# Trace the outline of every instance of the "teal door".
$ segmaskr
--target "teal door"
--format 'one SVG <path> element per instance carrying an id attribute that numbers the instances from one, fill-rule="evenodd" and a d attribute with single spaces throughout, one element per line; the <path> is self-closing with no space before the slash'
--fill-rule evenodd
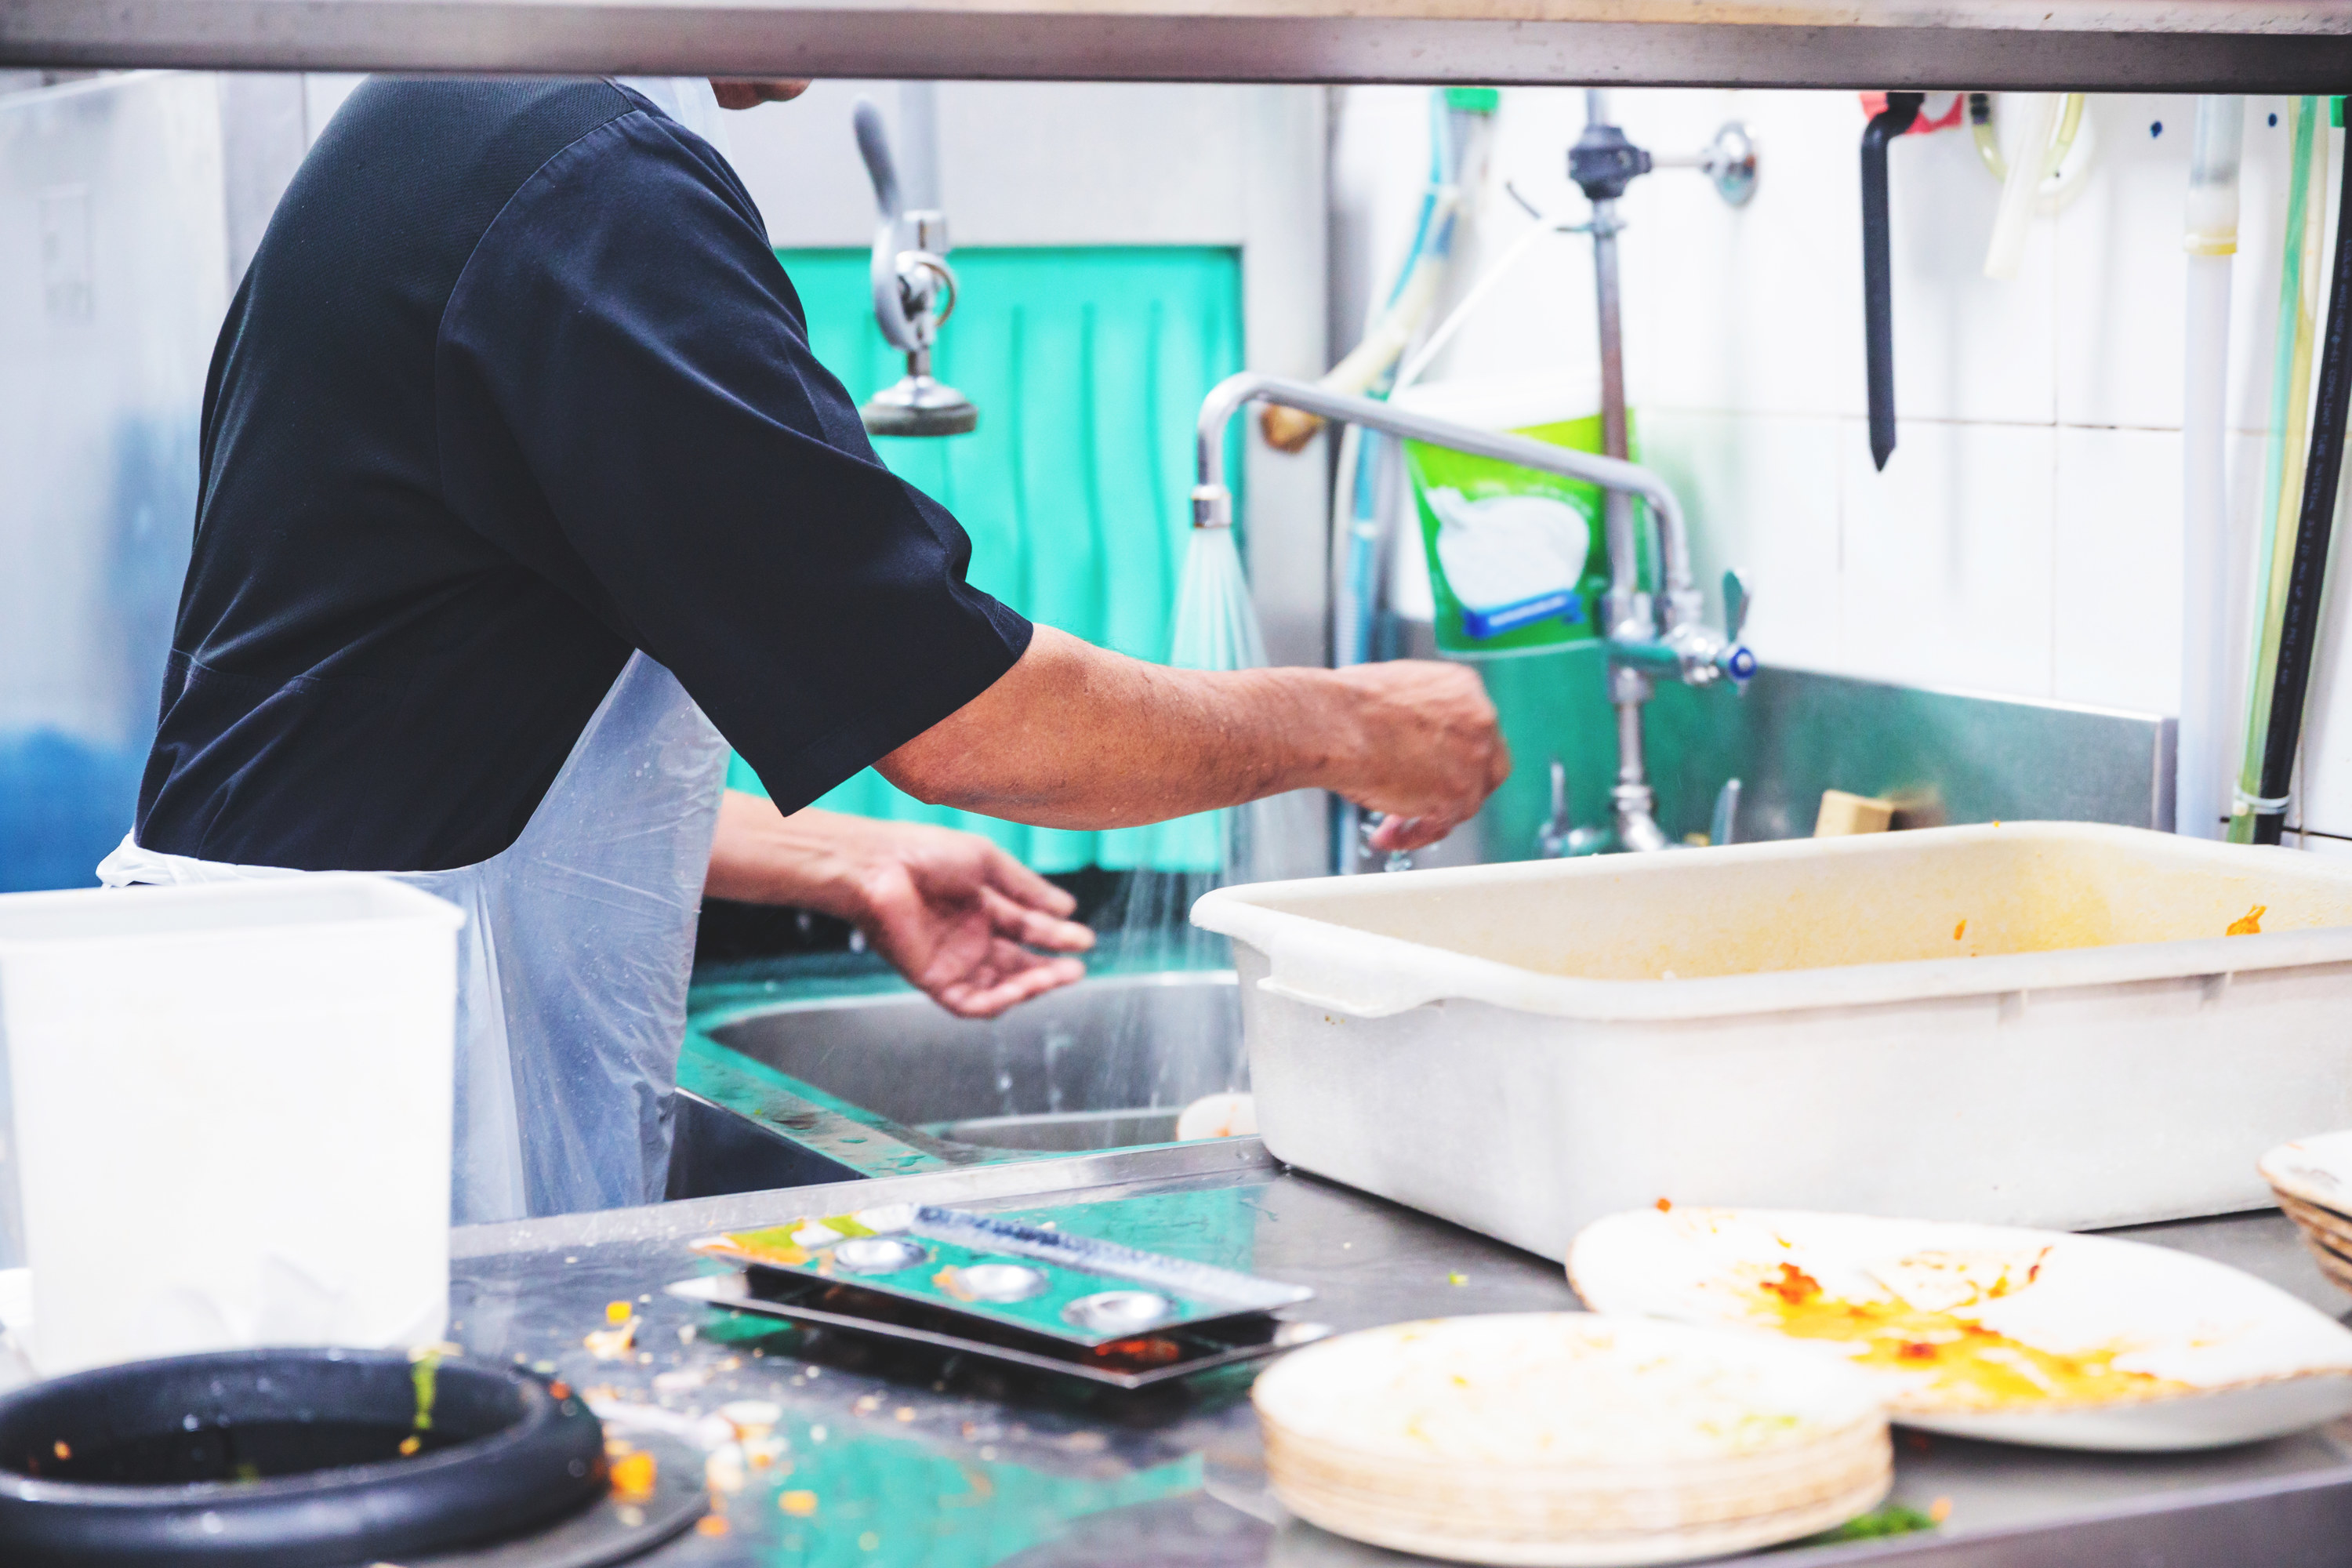
<path id="1" fill-rule="evenodd" d="M 959 249 L 951 258 L 964 291 L 937 353 L 937 374 L 971 398 L 981 411 L 978 430 L 961 437 L 877 439 L 883 460 L 955 513 L 973 540 L 971 580 L 1026 616 L 1117 651 L 1156 661 L 1168 658 L 1176 589 L 1187 541 L 1194 417 L 1208 389 L 1244 364 L 1240 253 L 1216 247 Z M 817 806 L 876 817 L 943 824 L 983 834 L 1043 873 L 1082 868 L 1204 870 L 1217 867 L 1220 845 L 1209 818 L 1094 834 L 1030 827 L 917 802 L 868 769 L 819 799 Z M 805 307 L 813 348 L 860 402 L 903 374 L 903 360 L 882 340 L 871 316 L 866 251 L 779 251 Z M 740 757 L 730 768 L 730 787 L 766 793 Z"/>

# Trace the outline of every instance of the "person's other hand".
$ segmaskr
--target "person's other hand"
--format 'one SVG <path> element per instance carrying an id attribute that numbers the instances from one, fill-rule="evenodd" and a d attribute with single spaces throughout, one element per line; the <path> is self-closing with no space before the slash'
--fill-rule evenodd
<path id="1" fill-rule="evenodd" d="M 982 837 L 940 827 L 886 822 L 812 809 L 783 816 L 767 799 L 730 790 L 723 801 L 706 889 L 709 896 L 812 909 L 850 921 L 902 975 L 944 1007 L 963 1017 L 985 1018 L 1083 977 L 1084 965 L 1067 954 L 1090 949 L 1094 932 L 1071 919 L 1076 900 Z"/>
<path id="2" fill-rule="evenodd" d="M 1434 843 L 1473 815 L 1511 772 L 1509 751 L 1500 733 L 1496 712 L 1477 674 L 1461 666 L 1426 660 L 1399 660 L 1349 667 L 1338 674 L 1356 689 L 1360 736 L 1355 782 L 1339 791 L 1362 807 L 1386 814 L 1370 841 L 1376 851 L 1412 850 Z"/>

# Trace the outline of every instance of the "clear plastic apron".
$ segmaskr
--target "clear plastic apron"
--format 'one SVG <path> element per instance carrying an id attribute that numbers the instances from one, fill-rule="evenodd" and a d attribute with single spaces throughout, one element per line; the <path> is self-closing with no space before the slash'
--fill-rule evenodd
<path id="1" fill-rule="evenodd" d="M 452 1223 L 476 1223 L 658 1202 L 665 1194 L 673 1101 L 697 917 L 729 757 L 725 742 L 665 667 L 635 653 L 600 705 L 518 840 L 496 858 L 453 870 L 394 875 L 459 907 L 468 918 L 460 936 Z M 304 871 L 213 862 L 147 851 L 128 837 L 98 869 L 108 887 L 307 875 Z"/>

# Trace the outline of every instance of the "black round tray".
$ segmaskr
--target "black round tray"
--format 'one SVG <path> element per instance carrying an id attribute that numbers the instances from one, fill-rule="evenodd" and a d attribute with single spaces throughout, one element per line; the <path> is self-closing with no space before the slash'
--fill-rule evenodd
<path id="1" fill-rule="evenodd" d="M 580 1400 L 514 1369 L 448 1360 L 435 1368 L 429 1425 L 419 1427 L 416 1371 L 403 1354 L 322 1349 L 232 1352 L 118 1365 L 47 1381 L 0 1397 L 0 1562 L 11 1568 L 151 1568 L 236 1563 L 242 1568 L 320 1568 L 448 1551 L 527 1533 L 576 1511 L 609 1488 L 601 1425 Z"/>

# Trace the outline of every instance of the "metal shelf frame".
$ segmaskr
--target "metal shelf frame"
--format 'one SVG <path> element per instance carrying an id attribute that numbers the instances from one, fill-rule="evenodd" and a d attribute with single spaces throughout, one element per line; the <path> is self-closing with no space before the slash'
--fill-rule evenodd
<path id="1" fill-rule="evenodd" d="M 850 78 L 1378 82 L 2112 90 L 2322 92 L 2352 90 L 2352 0 L 0 0 L 0 66 L 578 74 L 616 72 Z"/>

